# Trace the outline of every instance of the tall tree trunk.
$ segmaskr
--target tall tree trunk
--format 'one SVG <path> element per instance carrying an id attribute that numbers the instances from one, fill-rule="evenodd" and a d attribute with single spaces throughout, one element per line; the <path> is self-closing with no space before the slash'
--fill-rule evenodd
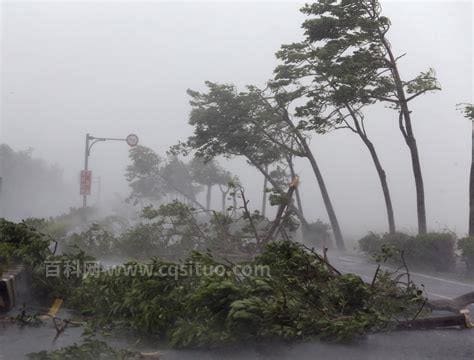
<path id="1" fill-rule="evenodd" d="M 346 103 L 345 105 L 350 114 L 353 121 L 355 127 L 355 131 L 359 136 L 362 140 L 368 149 L 370 153 L 375 167 L 378 174 L 382 189 L 384 197 L 386 207 L 387 217 L 389 228 L 389 233 L 393 235 L 396 231 L 393 208 L 391 197 L 386 177 L 386 174 L 379 160 L 378 155 L 374 146 L 366 134 L 364 126 L 359 123 L 359 119 L 353 109 L 350 105 Z"/>
<path id="2" fill-rule="evenodd" d="M 262 208 L 261 213 L 264 218 L 266 214 L 267 196 L 267 189 L 268 181 L 267 177 L 264 176 L 263 190 L 262 199 Z M 265 165 L 265 172 L 268 172 L 268 165 Z"/>
<path id="3" fill-rule="evenodd" d="M 207 185 L 206 202 L 206 210 L 210 210 L 211 199 L 212 189 L 212 185 Z"/>
<path id="4" fill-rule="evenodd" d="M 226 210 L 226 200 L 227 192 L 225 192 L 221 191 L 222 198 L 221 199 L 221 203 L 222 213 L 225 214 Z"/>
<path id="5" fill-rule="evenodd" d="M 318 183 L 324 203 L 334 235 L 336 245 L 339 250 L 345 250 L 344 240 L 342 234 L 338 221 L 337 217 L 328 193 L 322 174 L 320 170 L 309 146 L 304 136 L 302 136 L 289 117 L 288 113 L 285 111 L 283 117 L 288 126 L 290 127 L 295 135 L 298 139 L 300 143 L 304 150 L 305 154 L 309 161 Z"/>
<path id="6" fill-rule="evenodd" d="M 235 213 L 237 210 L 237 201 L 235 189 L 232 193 L 232 214 L 236 214 Z"/>
<path id="7" fill-rule="evenodd" d="M 391 47 L 387 40 L 381 32 L 378 33 L 389 57 L 391 70 L 397 93 L 400 109 L 400 129 L 404 137 L 410 152 L 415 183 L 416 191 L 417 210 L 418 220 L 418 234 L 424 234 L 427 232 L 426 209 L 425 205 L 424 186 L 421 168 L 416 140 L 414 135 L 411 121 L 411 117 L 401 78 L 398 69 L 395 57 L 392 52 Z"/>
<path id="8" fill-rule="evenodd" d="M 406 142 L 409 148 L 411 156 L 412 162 L 412 167 L 415 181 L 417 202 L 418 226 L 418 230 L 419 234 L 427 234 L 427 227 L 426 212 L 424 190 L 424 185 L 418 151 L 417 147 L 416 140 L 413 134 L 409 112 L 407 107 L 403 106 L 407 109 L 403 111 L 405 120 L 407 138 L 406 136 Z"/>
<path id="9" fill-rule="evenodd" d="M 470 192 L 469 213 L 469 234 L 470 236 L 474 236 L 474 120 L 472 123 L 472 156 L 471 161 L 470 182 Z"/>
<path id="10" fill-rule="evenodd" d="M 386 207 L 387 217 L 389 228 L 389 233 L 393 235 L 396 231 L 396 228 L 392 203 L 389 189 L 386 177 L 386 174 L 381 164 L 374 146 L 372 142 L 367 138 L 369 137 L 359 134 L 366 145 L 370 153 L 375 167 L 378 174 L 382 189 L 384 197 Z"/>
<path id="11" fill-rule="evenodd" d="M 309 148 L 305 140 L 304 147 L 307 148 L 307 156 L 309 160 L 317 180 L 326 209 L 332 229 L 334 234 L 336 245 L 339 250 L 345 250 L 345 246 L 341 230 L 338 222 L 337 217 L 328 193 L 324 180 L 316 161 Z"/>

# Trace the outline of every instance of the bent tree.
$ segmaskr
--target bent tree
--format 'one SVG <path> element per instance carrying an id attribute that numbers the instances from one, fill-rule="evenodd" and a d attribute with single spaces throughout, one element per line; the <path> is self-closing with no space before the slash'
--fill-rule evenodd
<path id="1" fill-rule="evenodd" d="M 210 210 L 211 206 L 211 202 L 212 190 L 213 186 L 218 185 L 222 186 L 227 185 L 232 177 L 229 173 L 225 170 L 214 160 L 206 160 L 198 157 L 194 157 L 189 164 L 191 176 L 195 182 L 206 187 L 206 210 Z"/>
<path id="2" fill-rule="evenodd" d="M 318 184 L 332 229 L 337 247 L 342 251 L 345 247 L 343 237 L 333 205 L 321 171 L 314 155 L 309 145 L 307 135 L 303 132 L 307 129 L 294 122 L 293 117 L 290 113 L 290 110 L 294 101 L 299 98 L 300 94 L 299 90 L 293 93 L 270 91 L 263 91 L 254 86 L 249 86 L 247 95 L 251 100 L 254 105 L 254 110 L 248 120 L 255 126 L 256 130 L 262 132 L 268 139 L 290 155 L 307 158 L 310 164 Z"/>
<path id="3" fill-rule="evenodd" d="M 472 122 L 472 152 L 470 173 L 469 188 L 469 236 L 474 236 L 474 104 L 462 104 L 462 108 L 461 110 L 464 116 Z"/>
<path id="4" fill-rule="evenodd" d="M 319 0 L 302 8 L 302 13 L 312 17 L 303 23 L 307 41 L 317 49 L 324 47 L 324 51 L 320 51 L 318 55 L 338 66 L 338 80 L 344 88 L 363 103 L 371 99 L 375 101 L 386 102 L 399 113 L 399 127 L 410 153 L 411 163 L 415 181 L 418 222 L 418 232 L 422 234 L 427 232 L 425 200 L 423 179 L 418 149 L 412 123 L 412 116 L 409 106 L 410 101 L 427 92 L 440 89 L 432 69 L 421 73 L 414 78 L 408 81 L 403 80 L 398 67 L 398 61 L 402 56 L 396 56 L 386 35 L 390 28 L 390 20 L 381 14 L 381 8 L 378 0 L 354 0 L 334 1 Z M 355 80 L 357 87 L 352 91 L 351 87 Z"/>
<path id="5" fill-rule="evenodd" d="M 284 62 L 275 69 L 275 78 L 270 84 L 274 91 L 281 93 L 296 93 L 304 104 L 296 107 L 296 116 L 300 118 L 298 128 L 322 134 L 335 129 L 348 129 L 359 136 L 369 151 L 380 181 L 387 214 L 389 233 L 395 233 L 396 229 L 392 202 L 386 174 L 374 145 L 367 133 L 364 121 L 363 107 L 375 101 L 368 99 L 359 99 L 355 94 L 360 82 L 357 78 L 353 77 L 350 84 L 344 83 L 344 79 L 340 79 L 340 64 L 334 61 L 332 57 L 328 59 L 323 55 L 328 52 L 327 48 L 332 46 L 327 43 L 317 48 L 313 47 L 311 43 L 304 41 L 300 43 L 282 46 L 281 50 L 277 53 L 277 57 Z"/>
<path id="6" fill-rule="evenodd" d="M 194 127 L 193 134 L 185 142 L 174 147 L 173 151 L 180 151 L 186 153 L 191 149 L 195 152 L 196 156 L 206 159 L 212 159 L 218 156 L 223 156 L 228 158 L 237 157 L 244 157 L 250 165 L 256 168 L 264 177 L 276 192 L 283 195 L 286 184 L 278 177 L 274 177 L 268 166 L 281 164 L 285 158 L 280 147 L 273 143 L 253 126 L 249 119 L 253 106 L 245 97 L 239 95 L 233 85 L 217 84 L 210 82 L 206 82 L 209 92 L 203 93 L 188 89 L 188 93 L 191 98 L 190 102 L 192 109 L 189 120 L 190 125 Z M 304 228 L 308 223 L 300 211 L 295 206 L 289 205 L 301 222 Z"/>
<path id="7" fill-rule="evenodd" d="M 199 208 L 204 209 L 204 206 L 197 201 L 196 196 L 201 190 L 199 186 L 195 186 L 187 165 L 181 161 L 175 156 L 171 156 L 165 161 L 150 148 L 142 146 L 136 146 L 130 150 L 129 157 L 132 163 L 126 167 L 126 178 L 131 188 L 131 193 L 128 200 L 136 204 L 142 201 L 155 203 L 163 199 L 166 194 L 173 194 L 185 198 L 186 200 Z"/>
<path id="8" fill-rule="evenodd" d="M 266 172 L 265 165 L 284 161 L 288 161 L 289 156 L 305 157 L 309 160 L 317 180 L 334 234 L 337 247 L 344 250 L 344 243 L 338 221 L 322 176 L 320 169 L 305 137 L 293 122 L 287 109 L 292 99 L 275 98 L 253 86 L 249 86 L 246 92 L 237 92 L 233 85 L 221 85 L 207 82 L 208 92 L 204 93 L 188 91 L 192 98 L 191 103 L 193 108 L 190 118 L 190 124 L 195 127 L 194 136 L 189 138 L 188 144 L 200 153 L 208 153 L 212 156 L 226 154 L 237 154 L 244 155 L 267 179 L 276 188 L 275 180 Z M 293 208 L 302 222 L 303 226 L 307 226 L 307 222 L 302 215 L 300 209 Z"/>

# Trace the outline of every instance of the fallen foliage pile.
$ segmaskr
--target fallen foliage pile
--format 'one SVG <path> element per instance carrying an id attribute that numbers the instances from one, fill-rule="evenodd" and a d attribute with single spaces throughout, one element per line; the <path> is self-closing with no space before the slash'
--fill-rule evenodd
<path id="1" fill-rule="evenodd" d="M 423 301 L 418 290 L 411 283 L 406 287 L 401 287 L 385 273 L 379 272 L 373 284 L 366 284 L 359 277 L 352 274 L 340 275 L 327 265 L 319 255 L 293 242 L 271 242 L 260 255 L 246 264 L 252 268 L 268 267 L 269 274 L 252 274 L 247 277 L 233 270 L 233 264 L 218 263 L 210 254 L 194 253 L 184 261 L 184 265 L 205 268 L 226 268 L 225 274 L 213 272 L 174 277 L 170 276 L 131 276 L 106 272 L 94 277 L 88 277 L 76 291 L 70 303 L 90 318 L 96 327 L 133 329 L 139 333 L 165 340 L 175 347 L 199 347 L 220 346 L 234 343 L 276 339 L 299 340 L 318 338 L 337 341 L 348 340 L 365 333 L 386 327 L 398 318 L 412 315 Z M 156 258 L 150 263 L 156 268 L 176 265 Z"/>
<path id="2" fill-rule="evenodd" d="M 419 290 L 409 281 L 401 285 L 401 277 L 378 270 L 372 282 L 367 284 L 354 274 L 341 274 L 314 251 L 292 241 L 274 241 L 264 246 L 260 254 L 245 262 L 234 263 L 206 252 L 194 252 L 178 263 L 156 257 L 146 262 L 131 262 L 118 269 L 139 269 L 135 272 L 107 269 L 87 275 L 65 278 L 62 273 L 57 277 L 47 278 L 40 261 L 81 262 L 91 259 L 81 252 L 57 256 L 48 248 L 46 238 L 25 225 L 3 222 L 0 243 L 7 244 L 12 257 L 31 267 L 35 287 L 46 299 L 57 295 L 65 299 L 66 307 L 77 310 L 88 320 L 91 330 L 131 330 L 142 336 L 164 341 L 177 348 L 193 348 L 229 345 L 244 342 L 250 343 L 265 340 L 307 340 L 315 338 L 332 341 L 345 341 L 372 331 L 380 330 L 394 325 L 400 320 L 412 319 L 417 313 L 424 301 Z M 42 251 L 31 254 L 29 249 Z"/>
<path id="3" fill-rule="evenodd" d="M 31 360 L 97 360 L 137 360 L 142 358 L 139 353 L 121 349 L 118 350 L 111 347 L 104 342 L 96 340 L 88 339 L 82 344 L 80 345 L 75 344 L 56 350 L 50 352 L 44 351 L 28 354 L 28 358 Z"/>

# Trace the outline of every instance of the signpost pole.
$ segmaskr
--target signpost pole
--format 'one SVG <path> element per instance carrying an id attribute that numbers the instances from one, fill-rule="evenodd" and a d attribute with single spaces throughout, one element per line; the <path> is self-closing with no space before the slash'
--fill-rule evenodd
<path id="1" fill-rule="evenodd" d="M 84 167 L 84 171 L 87 172 L 88 170 L 88 164 L 89 150 L 89 146 L 90 136 L 88 132 L 86 135 L 85 148 Z M 83 208 L 86 208 L 87 206 L 87 194 L 84 193 L 83 196 Z"/>
<path id="2" fill-rule="evenodd" d="M 129 134 L 126 138 L 100 138 L 92 136 L 88 133 L 86 135 L 85 145 L 84 164 L 84 168 L 81 174 L 81 193 L 83 197 L 83 208 L 87 208 L 87 197 L 90 193 L 90 189 L 92 180 L 92 175 L 88 168 L 88 160 L 90 153 L 91 148 L 95 143 L 109 140 L 114 141 L 125 141 L 131 148 L 137 145 L 139 140 L 137 135 L 133 134 Z"/>

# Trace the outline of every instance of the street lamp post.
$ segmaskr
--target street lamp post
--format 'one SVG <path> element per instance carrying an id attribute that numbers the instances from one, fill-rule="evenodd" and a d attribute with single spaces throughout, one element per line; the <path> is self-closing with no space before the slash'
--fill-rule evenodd
<path id="1" fill-rule="evenodd" d="M 124 141 L 131 147 L 135 147 L 138 143 L 138 136 L 134 134 L 130 134 L 125 138 L 103 138 L 91 136 L 89 133 L 87 133 L 85 143 L 84 166 L 84 171 L 83 176 L 81 173 L 81 193 L 83 196 L 83 208 L 87 208 L 87 197 L 90 193 L 90 186 L 92 179 L 90 172 L 89 174 L 88 161 L 92 146 L 98 142 L 109 141 Z M 83 182 L 85 182 L 88 181 L 88 186 L 85 187 L 88 189 L 83 189 Z"/>

